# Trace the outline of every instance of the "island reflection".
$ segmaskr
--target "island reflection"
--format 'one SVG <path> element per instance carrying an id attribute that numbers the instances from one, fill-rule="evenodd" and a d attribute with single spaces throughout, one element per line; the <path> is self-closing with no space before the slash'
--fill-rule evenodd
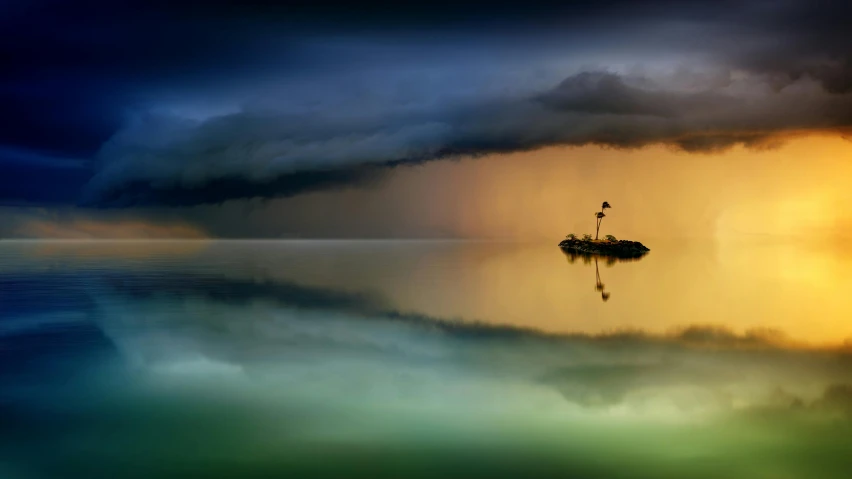
<path id="1" fill-rule="evenodd" d="M 605 290 L 605 284 L 602 282 L 600 273 L 599 262 L 604 262 L 607 267 L 610 267 L 617 263 L 637 262 L 644 258 L 645 254 L 633 257 L 623 257 L 607 255 L 591 254 L 583 254 L 568 250 L 560 249 L 566 256 L 569 263 L 574 264 L 580 259 L 584 264 L 589 265 L 594 261 L 595 269 L 595 291 L 600 292 L 602 301 L 607 302 L 610 298 L 611 292 Z"/>

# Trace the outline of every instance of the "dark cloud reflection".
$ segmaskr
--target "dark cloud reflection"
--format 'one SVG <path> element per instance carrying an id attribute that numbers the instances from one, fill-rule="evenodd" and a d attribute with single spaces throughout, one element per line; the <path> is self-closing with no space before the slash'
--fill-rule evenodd
<path id="1" fill-rule="evenodd" d="M 395 265 L 410 274 L 407 255 L 384 244 L 378 249 L 348 244 L 350 256 L 335 254 L 334 246 L 296 244 L 272 257 L 257 243 L 223 244 L 204 255 L 184 243 L 56 246 L 6 246 L 0 293 L 0 473 L 12 478 L 85 477 L 182 477 L 188 469 L 210 477 L 340 476 L 385 477 L 562 477 L 566 474 L 600 477 L 748 478 L 781 465 L 796 476 L 846 477 L 852 356 L 847 348 L 810 348 L 769 330 L 736 331 L 698 324 L 662 334 L 636 329 L 590 334 L 553 334 L 531 328 L 484 324 L 473 318 L 448 318 L 395 308 L 380 293 L 363 293 L 350 282 L 334 286 L 310 281 L 307 273 L 331 266 L 337 274 L 358 264 L 358 287 L 369 275 L 389 274 L 377 258 L 398 255 Z M 478 258 L 488 264 L 496 254 L 477 246 Z M 282 278 L 281 269 L 300 271 L 294 280 Z"/>

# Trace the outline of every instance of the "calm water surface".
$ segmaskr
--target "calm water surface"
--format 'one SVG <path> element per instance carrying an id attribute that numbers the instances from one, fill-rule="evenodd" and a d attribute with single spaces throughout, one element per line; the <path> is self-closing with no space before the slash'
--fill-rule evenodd
<path id="1" fill-rule="evenodd" d="M 620 262 L 568 257 L 553 245 L 482 242 L 297 241 L 298 242 L 0 242 L 0 474 L 1 478 L 304 477 L 443 477 L 736 478 L 849 478 L 852 462 L 852 245 L 744 242 L 649 244 L 653 251 L 640 261 Z"/>

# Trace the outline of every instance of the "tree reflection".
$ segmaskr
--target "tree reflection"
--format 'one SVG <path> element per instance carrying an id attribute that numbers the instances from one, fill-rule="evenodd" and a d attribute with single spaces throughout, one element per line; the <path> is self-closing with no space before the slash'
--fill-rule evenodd
<path id="1" fill-rule="evenodd" d="M 605 285 L 601 282 L 598 263 L 598 259 L 596 256 L 594 259 L 595 264 L 596 280 L 596 285 L 595 287 L 596 291 L 600 291 L 602 300 L 605 302 L 609 299 L 610 293 L 604 290 Z"/>
<path id="2" fill-rule="evenodd" d="M 569 263 L 574 264 L 579 259 L 585 264 L 591 265 L 593 261 L 595 268 L 595 291 L 600 292 L 602 301 L 607 302 L 612 294 L 605 289 L 605 284 L 602 282 L 600 274 L 599 261 L 604 262 L 606 266 L 611 266 L 617 263 L 633 262 L 641 260 L 643 257 L 625 258 L 611 256 L 588 254 L 580 254 L 573 252 L 562 250 L 566 256 Z"/>

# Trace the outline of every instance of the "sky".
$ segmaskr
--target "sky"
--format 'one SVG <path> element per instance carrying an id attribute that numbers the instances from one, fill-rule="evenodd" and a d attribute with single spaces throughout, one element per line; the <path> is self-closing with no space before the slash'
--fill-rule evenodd
<path id="1" fill-rule="evenodd" d="M 552 238 L 592 231 L 593 213 L 605 199 L 614 206 L 606 220 L 612 234 L 623 237 L 852 236 L 852 196 L 847 185 L 852 169 L 852 42 L 845 21 L 852 13 L 848 2 L 778 1 L 653 1 L 395 2 L 131 2 L 33 0 L 0 3 L 0 218 L 0 237 L 9 238 L 512 238 Z"/>

